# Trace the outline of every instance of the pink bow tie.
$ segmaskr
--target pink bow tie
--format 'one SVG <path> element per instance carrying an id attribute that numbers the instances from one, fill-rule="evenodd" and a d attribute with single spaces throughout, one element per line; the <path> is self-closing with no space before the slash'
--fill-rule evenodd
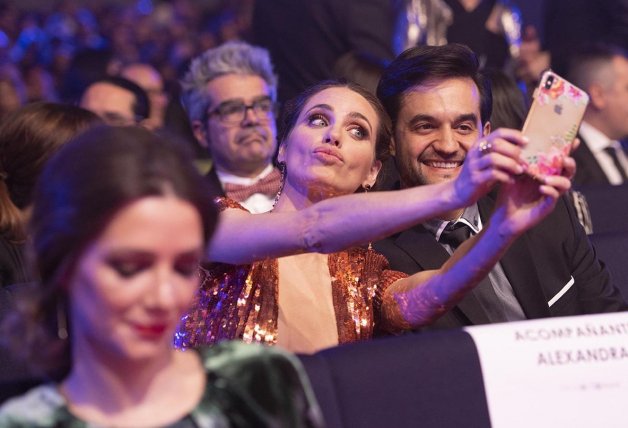
<path id="1" fill-rule="evenodd" d="M 238 202 L 245 202 L 251 195 L 259 193 L 266 195 L 270 198 L 274 198 L 279 191 L 281 184 L 281 175 L 278 169 L 274 168 L 272 172 L 265 177 L 250 185 L 244 185 L 229 183 L 223 183 L 223 187 L 225 192 L 228 197 Z"/>

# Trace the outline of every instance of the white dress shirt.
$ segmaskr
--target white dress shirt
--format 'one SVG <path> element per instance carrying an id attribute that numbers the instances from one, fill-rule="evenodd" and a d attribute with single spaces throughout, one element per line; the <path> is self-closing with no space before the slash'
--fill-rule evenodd
<path id="1" fill-rule="evenodd" d="M 579 133 L 582 137 L 584 142 L 590 150 L 601 168 L 611 184 L 615 185 L 619 185 L 623 184 L 623 180 L 621 174 L 617 169 L 610 155 L 604 151 L 609 146 L 614 148 L 618 158 L 619 162 L 628 174 L 628 160 L 619 142 L 615 140 L 611 140 L 599 130 L 591 125 L 583 121 L 580 127 Z"/>

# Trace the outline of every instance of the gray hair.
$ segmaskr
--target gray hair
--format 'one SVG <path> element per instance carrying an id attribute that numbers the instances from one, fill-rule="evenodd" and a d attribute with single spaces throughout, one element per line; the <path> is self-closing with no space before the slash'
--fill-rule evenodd
<path id="1" fill-rule="evenodd" d="M 277 77 L 273 72 L 273 67 L 269 53 L 266 49 L 238 41 L 231 41 L 206 51 L 192 61 L 189 70 L 181 81 L 182 89 L 181 99 L 190 120 L 203 120 L 210 102 L 206 89 L 207 83 L 218 77 L 229 74 L 256 75 L 262 78 L 269 85 L 271 98 L 275 101 L 277 92 Z"/>

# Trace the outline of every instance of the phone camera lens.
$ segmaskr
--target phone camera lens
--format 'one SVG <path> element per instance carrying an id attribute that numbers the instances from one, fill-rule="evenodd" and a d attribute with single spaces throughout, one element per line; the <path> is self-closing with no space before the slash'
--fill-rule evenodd
<path id="1" fill-rule="evenodd" d="M 554 77 L 552 76 L 548 76 L 545 83 L 545 87 L 546 89 L 550 89 L 552 86 L 553 80 L 554 82 Z"/>

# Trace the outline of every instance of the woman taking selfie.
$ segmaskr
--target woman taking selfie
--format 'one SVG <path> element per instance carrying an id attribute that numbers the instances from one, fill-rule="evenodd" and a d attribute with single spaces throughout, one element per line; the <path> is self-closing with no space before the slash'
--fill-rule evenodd
<path id="1" fill-rule="evenodd" d="M 6 322 L 3 337 L 13 337 L 16 350 L 27 348 L 30 358 L 48 373 L 55 373 L 62 381 L 38 387 L 21 397 L 11 400 L 0 409 L 0 426 L 56 427 L 61 426 L 205 427 L 242 426 L 319 426 L 318 411 L 294 357 L 262 347 L 233 343 L 197 352 L 180 352 L 172 348 L 172 337 L 180 317 L 190 305 L 198 286 L 198 264 L 217 222 L 217 212 L 207 197 L 207 189 L 188 158 L 172 145 L 141 128 L 96 128 L 66 145 L 47 165 L 35 195 L 31 226 L 41 284 L 38 299 Z"/>
<path id="2" fill-rule="evenodd" d="M 337 82 L 323 82 L 309 89 L 287 105 L 280 125 L 278 161 L 285 169 L 284 186 L 271 213 L 251 215 L 229 199 L 220 199 L 223 211 L 215 239 L 210 246 L 200 291 L 192 311 L 184 317 L 174 343 L 179 347 L 193 347 L 226 339 L 241 338 L 246 341 L 280 345 L 295 352 L 310 352 L 343 343 L 366 339 L 381 331 L 396 332 L 426 325 L 451 307 L 484 277 L 512 242 L 524 231 L 536 224 L 551 211 L 558 197 L 570 187 L 566 177 L 547 177 L 543 183 L 514 179 L 522 170 L 519 160 L 520 146 L 526 144 L 518 131 L 499 130 L 482 139 L 468 152 L 462 171 L 456 180 L 397 191 L 363 193 L 373 186 L 391 143 L 390 121 L 376 97 L 357 85 Z M 455 255 L 439 270 L 422 272 L 411 276 L 388 270 L 385 258 L 367 246 L 368 242 L 410 227 L 445 212 L 469 205 L 497 184 L 503 184 L 498 214 L 478 237 L 461 246 Z M 565 165 L 572 171 L 574 164 L 570 158 Z M 485 156 L 488 143 L 492 147 L 490 156 Z"/>

